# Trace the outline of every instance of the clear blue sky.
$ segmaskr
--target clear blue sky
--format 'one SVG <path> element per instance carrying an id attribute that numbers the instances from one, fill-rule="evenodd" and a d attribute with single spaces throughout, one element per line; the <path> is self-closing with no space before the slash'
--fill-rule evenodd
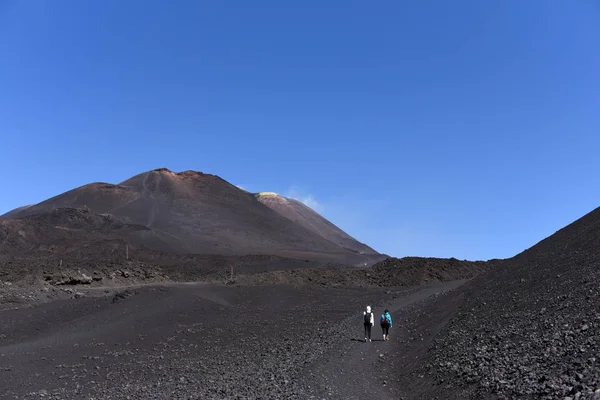
<path id="1" fill-rule="evenodd" d="M 481 259 L 512 256 L 600 205 L 600 4 L 597 0 L 429 1 L 157 1 L 153 0 L 45 1 L 0 0 L 0 185 L 0 213 L 25 204 L 34 203 L 92 181 L 119 182 L 135 174 L 162 166 L 177 171 L 191 169 L 215 174 L 253 191 L 275 191 L 305 199 L 346 231 L 383 252 L 397 256 L 417 255 Z"/>

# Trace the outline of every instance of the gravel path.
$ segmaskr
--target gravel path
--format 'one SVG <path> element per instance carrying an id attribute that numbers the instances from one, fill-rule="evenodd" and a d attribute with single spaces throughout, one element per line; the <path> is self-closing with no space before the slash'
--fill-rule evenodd
<path id="1" fill-rule="evenodd" d="M 427 286 L 410 292 L 389 302 L 372 307 L 375 314 L 375 325 L 372 330 L 372 342 L 365 343 L 362 322 L 362 314 L 360 310 L 342 323 L 343 333 L 336 337 L 337 344 L 307 371 L 304 372 L 302 377 L 307 387 L 306 392 L 316 398 L 329 397 L 343 399 L 362 399 L 366 398 L 389 399 L 398 399 L 399 395 L 394 386 L 390 385 L 393 376 L 382 373 L 382 367 L 388 364 L 389 353 L 398 345 L 398 341 L 405 328 L 402 321 L 402 310 L 409 305 L 425 301 L 432 296 L 452 290 L 462 285 L 466 281 L 455 281 L 446 283 Z M 394 319 L 394 326 L 390 331 L 390 338 L 389 342 L 384 342 L 378 322 L 379 316 L 386 307 Z"/>

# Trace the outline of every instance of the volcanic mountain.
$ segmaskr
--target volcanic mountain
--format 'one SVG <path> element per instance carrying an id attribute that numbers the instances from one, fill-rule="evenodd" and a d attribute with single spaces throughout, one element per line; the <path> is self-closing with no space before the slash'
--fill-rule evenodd
<path id="1" fill-rule="evenodd" d="M 119 184 L 93 183 L 69 191 L 37 204 L 14 210 L 2 216 L 5 233 L 9 231 L 9 225 L 20 232 L 18 240 L 27 249 L 27 240 L 39 241 L 43 235 L 35 234 L 36 230 L 64 228 L 72 231 L 73 218 L 77 218 L 79 236 L 95 240 L 121 239 L 152 250 L 180 254 L 216 254 L 229 255 L 270 254 L 294 258 L 323 259 L 350 264 L 372 263 L 386 257 L 353 238 L 306 206 L 289 199 L 281 199 L 292 206 L 281 207 L 264 200 L 264 196 L 249 193 L 214 175 L 191 171 L 178 173 L 162 168 L 139 174 Z M 61 241 L 68 240 L 61 234 Z M 81 210 L 90 213 L 84 215 Z"/>
<path id="2" fill-rule="evenodd" d="M 272 192 L 264 192 L 256 194 L 257 199 L 278 213 L 344 248 L 349 249 L 364 254 L 377 254 L 376 251 L 365 244 L 358 241 L 303 203 L 295 199 L 284 197 Z"/>

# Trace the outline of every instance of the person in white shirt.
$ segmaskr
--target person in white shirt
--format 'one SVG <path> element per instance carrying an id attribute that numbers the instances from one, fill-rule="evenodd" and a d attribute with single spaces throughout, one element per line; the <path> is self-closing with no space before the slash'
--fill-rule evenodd
<path id="1" fill-rule="evenodd" d="M 369 341 L 370 343 L 371 341 L 371 329 L 373 325 L 374 327 L 374 315 L 372 311 L 370 306 L 367 306 L 366 309 L 363 313 L 364 328 L 365 334 L 365 342 Z"/>

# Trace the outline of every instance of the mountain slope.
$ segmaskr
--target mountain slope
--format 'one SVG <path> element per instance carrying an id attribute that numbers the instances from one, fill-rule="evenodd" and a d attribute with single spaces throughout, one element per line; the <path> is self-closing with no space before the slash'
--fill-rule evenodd
<path id="1" fill-rule="evenodd" d="M 240 189 L 217 176 L 191 171 L 175 173 L 165 169 L 158 169 L 137 175 L 117 185 L 105 183 L 94 183 L 80 187 L 19 211 L 11 212 L 11 218 L 21 218 L 62 208 L 86 209 L 96 214 L 110 215 L 126 224 L 148 227 L 141 242 L 153 250 L 181 253 L 242 255 L 247 254 L 271 254 L 312 258 L 324 255 L 328 258 L 356 264 L 368 258 L 351 251 L 278 213 L 262 203 L 251 194 Z"/>
<path id="2" fill-rule="evenodd" d="M 255 194 L 258 200 L 272 209 L 287 218 L 316 233 L 326 239 L 344 248 L 363 254 L 377 254 L 376 251 L 365 244 L 358 241 L 343 231 L 338 227 L 298 200 L 284 197 L 272 192 L 263 192 Z"/>
<path id="3" fill-rule="evenodd" d="M 128 243 L 140 245 L 147 240 L 150 229 L 141 225 L 127 224 L 105 215 L 98 215 L 82 209 L 64 208 L 58 208 L 47 212 L 43 212 L 18 219 L 8 219 L 0 220 L 0 252 L 10 255 L 23 256 L 47 255 L 57 253 L 63 256 L 75 249 L 92 244 L 98 248 L 102 242 L 115 242 Z"/>
<path id="4" fill-rule="evenodd" d="M 27 205 L 25 206 L 19 207 L 8 212 L 2 215 L 0 215 L 0 220 L 3 219 L 7 219 L 15 217 L 20 213 L 30 207 L 31 207 L 31 205 Z"/>
<path id="5" fill-rule="evenodd" d="M 410 395 L 419 398 L 432 398 L 443 393 L 448 398 L 507 399 L 517 398 L 546 399 L 564 398 L 597 399 L 600 394 L 594 394 L 600 387 L 600 361 L 596 358 L 600 351 L 600 225 L 600 207 L 513 258 L 501 262 L 497 268 L 465 285 L 464 289 L 442 299 L 419 313 L 421 321 L 418 325 L 423 326 L 423 316 L 442 315 L 451 312 L 455 315 L 435 340 L 426 368 L 414 373 L 429 376 L 432 382 L 420 381 L 419 391 Z M 405 386 L 416 376 L 407 375 Z M 457 308 L 452 312 L 450 304 Z"/>

